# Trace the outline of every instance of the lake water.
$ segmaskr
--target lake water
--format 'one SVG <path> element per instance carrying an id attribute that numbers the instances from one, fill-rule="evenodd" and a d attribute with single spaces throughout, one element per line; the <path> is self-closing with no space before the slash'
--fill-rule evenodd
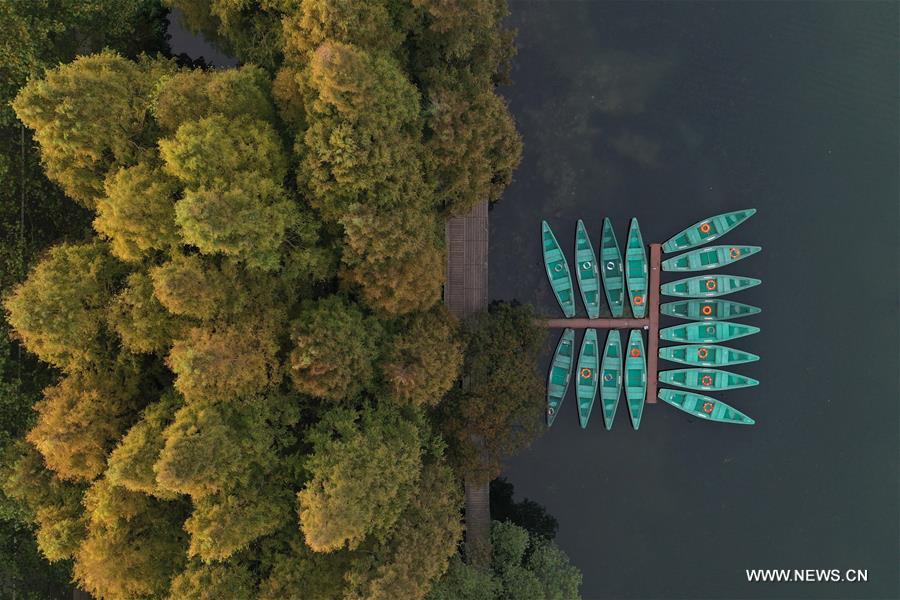
<path id="1" fill-rule="evenodd" d="M 579 429 L 572 390 L 553 428 L 508 464 L 505 474 L 517 492 L 545 506 L 559 521 L 558 543 L 584 573 L 584 598 L 898 598 L 900 524 L 898 520 L 898 353 L 898 4 L 866 2 L 624 3 L 512 1 L 509 24 L 518 29 L 519 52 L 506 94 L 525 141 L 524 159 L 504 199 L 491 212 L 490 297 L 535 304 L 541 314 L 561 316 L 542 271 L 539 220 L 547 218 L 570 257 L 576 219 L 584 219 L 597 245 L 603 216 L 612 218 L 622 245 L 631 216 L 639 217 L 645 241 L 662 241 L 705 216 L 752 206 L 760 212 L 723 241 L 763 245 L 764 250 L 727 271 L 763 279 L 763 285 L 733 297 L 765 310 L 747 321 L 763 332 L 728 344 L 762 355 L 762 361 L 734 369 L 762 381 L 758 387 L 719 395 L 757 420 L 756 427 L 744 428 L 700 421 L 661 403 L 646 408 L 640 431 L 631 430 L 623 398 L 612 432 L 604 431 L 597 406 L 587 431 Z M 747 583 L 744 569 L 868 569 L 868 583 Z M 560 332 L 548 336 L 542 374 Z"/>

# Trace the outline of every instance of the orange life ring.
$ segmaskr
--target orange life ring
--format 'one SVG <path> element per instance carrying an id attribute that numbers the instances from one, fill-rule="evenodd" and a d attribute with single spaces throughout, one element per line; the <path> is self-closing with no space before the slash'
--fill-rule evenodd
<path id="1" fill-rule="evenodd" d="M 705 386 L 711 386 L 713 382 L 713 379 L 709 374 L 705 375 L 701 378 L 701 384 Z"/>
<path id="2" fill-rule="evenodd" d="M 703 412 L 708 414 L 712 413 L 713 410 L 715 405 L 711 402 L 707 401 L 703 404 L 702 408 Z"/>
<path id="3" fill-rule="evenodd" d="M 707 316 L 712 314 L 712 307 L 709 305 L 704 305 L 701 309 L 702 314 L 707 315 Z"/>
<path id="4" fill-rule="evenodd" d="M 703 223 L 699 226 L 699 230 L 703 233 L 707 233 L 710 231 L 710 227 L 709 223 Z"/>
<path id="5" fill-rule="evenodd" d="M 642 305 L 644 300 L 643 301 L 643 296 L 639 295 L 635 296 L 634 295 L 633 301 L 635 305 Z"/>
<path id="6" fill-rule="evenodd" d="M 738 258 L 741 254 L 740 249 L 733 246 L 730 250 L 730 256 L 733 260 L 734 259 Z"/>
<path id="7" fill-rule="evenodd" d="M 631 352 L 631 356 L 634 357 L 640 357 L 641 353 L 640 349 L 635 347 L 636 348 L 632 348 Z"/>
<path id="8" fill-rule="evenodd" d="M 590 378 L 592 374 L 592 370 L 589 368 L 582 368 L 580 372 L 581 377 L 584 378 Z"/>
<path id="9" fill-rule="evenodd" d="M 698 349 L 697 354 L 700 359 L 704 359 L 708 356 L 708 352 L 707 348 L 703 347 L 702 347 Z"/>
<path id="10" fill-rule="evenodd" d="M 712 291 L 716 289 L 717 285 L 716 280 L 712 279 L 708 279 L 710 280 L 707 280 L 705 286 L 707 290 Z"/>

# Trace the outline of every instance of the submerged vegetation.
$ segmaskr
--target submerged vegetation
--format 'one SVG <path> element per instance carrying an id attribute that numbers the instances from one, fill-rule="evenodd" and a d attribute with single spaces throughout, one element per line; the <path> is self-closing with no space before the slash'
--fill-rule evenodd
<path id="1" fill-rule="evenodd" d="M 272 598 L 395 598 L 442 598 L 481 576 L 489 580 L 490 597 L 573 597 L 579 583 L 558 548 L 511 525 L 496 524 L 493 573 L 474 572 L 455 557 L 462 534 L 460 477 L 488 480 L 500 474 L 501 461 L 538 434 L 541 383 L 528 367 L 540 341 L 529 308 L 501 305 L 460 325 L 438 304 L 444 279 L 443 222 L 485 200 L 498 200 L 521 156 L 521 143 L 505 103 L 496 92 L 513 53 L 512 34 L 502 28 L 503 0 L 260 1 L 168 0 L 197 29 L 242 61 L 238 69 L 208 70 L 166 57 L 159 30 L 142 42 L 148 14 L 162 15 L 158 4 L 96 0 L 82 13 L 42 17 L 61 45 L 51 51 L 36 45 L 8 93 L 16 116 L 4 113 L 4 125 L 33 136 L 42 167 L 28 163 L 60 225 L 9 262 L 26 258 L 31 268 L 3 281 L 6 318 L 26 354 L 14 378 L 5 361 L 1 401 L 15 422 L 3 423 L 2 518 L 34 528 L 36 545 L 45 558 L 71 567 L 75 583 L 98 598 L 191 597 Z M 102 32 L 95 41 L 64 47 L 86 29 Z M 24 29 L 40 20 L 19 8 Z M 135 4 L 141 17 L 116 11 Z M 15 351 L 4 345 L 2 361 Z M 12 179 L 11 164 L 0 175 Z"/>

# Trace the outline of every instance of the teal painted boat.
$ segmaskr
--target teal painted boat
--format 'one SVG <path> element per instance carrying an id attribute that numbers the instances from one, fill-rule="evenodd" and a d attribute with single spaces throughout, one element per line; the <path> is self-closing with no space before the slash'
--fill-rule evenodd
<path id="1" fill-rule="evenodd" d="M 637 219 L 632 217 L 626 246 L 625 265 L 625 274 L 630 304 L 635 318 L 644 318 L 646 311 L 646 302 L 648 286 L 648 263 L 646 249 L 642 237 Z"/>
<path id="2" fill-rule="evenodd" d="M 758 333 L 760 328 L 739 323 L 716 321 L 708 321 L 706 322 L 697 322 L 665 328 L 660 331 L 660 339 L 675 342 L 700 343 L 718 343 Z"/>
<path id="3" fill-rule="evenodd" d="M 682 345 L 659 348 L 659 358 L 673 362 L 694 366 L 707 367 L 729 366 L 758 361 L 760 357 L 751 353 L 722 346 L 710 344 L 695 344 L 693 345 Z"/>
<path id="4" fill-rule="evenodd" d="M 611 430 L 621 392 L 623 367 L 621 338 L 618 330 L 611 330 L 608 335 L 601 365 L 601 377 L 600 394 L 603 407 L 603 416 L 606 429 Z"/>
<path id="5" fill-rule="evenodd" d="M 753 287 L 760 284 L 761 280 L 755 278 L 725 275 L 702 275 L 667 283 L 661 286 L 661 291 L 663 295 L 697 298 L 722 296 Z"/>
<path id="6" fill-rule="evenodd" d="M 668 253 L 696 247 L 705 244 L 718 238 L 739 225 L 756 213 L 756 209 L 744 209 L 714 216 L 698 222 L 672 237 L 662 245 L 663 250 Z"/>
<path id="7" fill-rule="evenodd" d="M 638 330 L 632 330 L 629 337 L 628 348 L 625 360 L 625 369 L 624 382 L 626 397 L 633 428 L 638 430 L 645 402 L 647 382 L 647 366 L 642 333 Z"/>
<path id="8" fill-rule="evenodd" d="M 660 313 L 672 317 L 694 320 L 727 320 L 745 317 L 760 313 L 761 309 L 750 305 L 728 300 L 716 299 L 693 299 L 665 303 L 660 306 Z"/>
<path id="9" fill-rule="evenodd" d="M 689 389 L 704 391 L 723 391 L 750 387 L 758 385 L 758 381 L 752 378 L 722 370 L 710 368 L 686 368 L 659 372 L 659 382 Z"/>
<path id="10" fill-rule="evenodd" d="M 560 409 L 567 392 L 570 383 L 574 352 L 574 329 L 566 328 L 563 332 L 553 356 L 550 372 L 548 377 L 547 396 L 547 423 L 548 427 L 552 425 Z"/>
<path id="11" fill-rule="evenodd" d="M 697 249 L 666 260 L 662 262 L 662 271 L 679 272 L 700 271 L 714 269 L 731 264 L 748 257 L 760 251 L 761 246 L 740 246 L 715 245 L 710 247 Z"/>
<path id="12" fill-rule="evenodd" d="M 694 393 L 665 389 L 661 389 L 658 394 L 659 399 L 685 412 L 697 417 L 717 422 L 746 425 L 754 425 L 756 421 L 730 406 L 714 398 Z"/>
<path id="13" fill-rule="evenodd" d="M 601 245 L 601 274 L 607 298 L 612 316 L 617 318 L 622 316 L 624 311 L 624 284 L 622 256 L 613 228 L 609 219 L 605 217 L 603 225 Z"/>
<path id="14" fill-rule="evenodd" d="M 586 329 L 577 364 L 576 394 L 578 405 L 579 422 L 582 428 L 586 428 L 596 396 L 598 384 L 597 372 L 599 364 L 599 353 L 596 329 Z"/>
<path id="15" fill-rule="evenodd" d="M 577 266 L 576 273 L 579 287 L 589 318 L 595 319 L 599 317 L 601 303 L 600 298 L 600 281 L 595 252 L 583 222 L 580 218 L 577 223 L 575 253 Z"/>
<path id="16" fill-rule="evenodd" d="M 546 272 L 553 291 L 566 317 L 575 317 L 575 303 L 573 293 L 573 284 L 568 265 L 565 257 L 550 227 L 546 221 L 542 221 L 542 231 L 543 255 Z"/>

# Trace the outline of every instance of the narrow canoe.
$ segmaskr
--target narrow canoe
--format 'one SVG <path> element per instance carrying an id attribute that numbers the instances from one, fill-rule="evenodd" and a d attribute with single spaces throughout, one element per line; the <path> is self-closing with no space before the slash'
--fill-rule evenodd
<path id="1" fill-rule="evenodd" d="M 575 253 L 577 268 L 577 279 L 582 298 L 586 308 L 589 318 L 595 319 L 599 317 L 600 309 L 600 281 L 595 252 L 583 222 L 580 218 L 577 223 Z"/>
<path id="2" fill-rule="evenodd" d="M 624 382 L 626 397 L 633 428 L 637 431 L 639 427 L 645 401 L 647 381 L 647 369 L 645 352 L 642 334 L 640 330 L 631 330 L 625 362 L 625 371 Z"/>
<path id="3" fill-rule="evenodd" d="M 659 399 L 685 412 L 697 417 L 717 422 L 746 425 L 755 425 L 755 420 L 728 405 L 713 398 L 694 393 L 665 389 L 661 389 L 658 394 Z"/>
<path id="4" fill-rule="evenodd" d="M 547 423 L 548 427 L 552 425 L 561 407 L 569 386 L 574 353 L 574 330 L 566 327 L 559 341 L 552 360 L 550 372 L 548 377 L 547 398 Z"/>
<path id="5" fill-rule="evenodd" d="M 542 221 L 542 231 L 543 255 L 546 272 L 553 291 L 566 317 L 572 318 L 575 314 L 575 305 L 573 293 L 573 284 L 567 261 L 551 229 L 546 221 Z"/>
<path id="6" fill-rule="evenodd" d="M 644 245 L 637 218 L 632 218 L 626 246 L 625 271 L 626 281 L 633 314 L 635 318 L 643 318 L 646 313 L 646 299 L 648 287 L 648 265 L 646 249 Z"/>
<path id="7" fill-rule="evenodd" d="M 665 303 L 660 306 L 660 311 L 663 315 L 693 320 L 729 320 L 749 316 L 760 313 L 761 309 L 753 306 L 729 300 L 715 299 L 694 299 Z"/>
<path id="8" fill-rule="evenodd" d="M 702 275 L 667 283 L 661 286 L 661 292 L 666 295 L 695 298 L 723 296 L 761 284 L 761 280 L 755 278 L 724 275 Z"/>
<path id="9" fill-rule="evenodd" d="M 618 330 L 611 330 L 608 335 L 601 366 L 601 383 L 600 392 L 603 408 L 604 423 L 607 430 L 611 429 L 617 407 L 622 386 L 623 371 L 621 338 Z"/>
<path id="10" fill-rule="evenodd" d="M 697 322 L 664 328 L 660 332 L 660 339 L 675 342 L 702 343 L 717 343 L 755 334 L 761 330 L 757 327 L 736 323 L 716 321 L 707 321 L 705 322 Z"/>
<path id="11" fill-rule="evenodd" d="M 723 391 L 748 387 L 758 385 L 758 381 L 752 378 L 722 370 L 709 368 L 686 368 L 680 369 L 663 371 L 659 372 L 659 382 L 689 389 L 704 391 Z"/>
<path id="12" fill-rule="evenodd" d="M 736 227 L 755 214 L 757 210 L 752 208 L 735 211 L 714 216 L 698 222 L 672 237 L 662 245 L 663 249 L 667 253 L 696 247 L 715 240 Z"/>
<path id="13" fill-rule="evenodd" d="M 659 353 L 659 358 L 673 362 L 695 366 L 711 367 L 735 365 L 758 361 L 760 357 L 751 353 L 717 345 L 707 345 L 697 344 L 695 345 L 683 345 L 660 348 Z"/>
<path id="14" fill-rule="evenodd" d="M 711 247 L 697 249 L 663 261 L 662 266 L 663 271 L 700 271 L 714 269 L 731 264 L 761 251 L 761 246 L 738 246 L 716 245 Z"/>
<path id="15" fill-rule="evenodd" d="M 605 218 L 603 224 L 601 247 L 601 274 L 607 298 L 612 316 L 616 318 L 621 317 L 624 311 L 624 284 L 622 255 L 610 220 Z"/>
<path id="16" fill-rule="evenodd" d="M 598 384 L 597 371 L 599 364 L 598 346 L 596 329 L 587 329 L 582 344 L 577 365 L 577 377 L 576 394 L 578 405 L 579 422 L 582 428 L 586 428 L 596 396 Z"/>

